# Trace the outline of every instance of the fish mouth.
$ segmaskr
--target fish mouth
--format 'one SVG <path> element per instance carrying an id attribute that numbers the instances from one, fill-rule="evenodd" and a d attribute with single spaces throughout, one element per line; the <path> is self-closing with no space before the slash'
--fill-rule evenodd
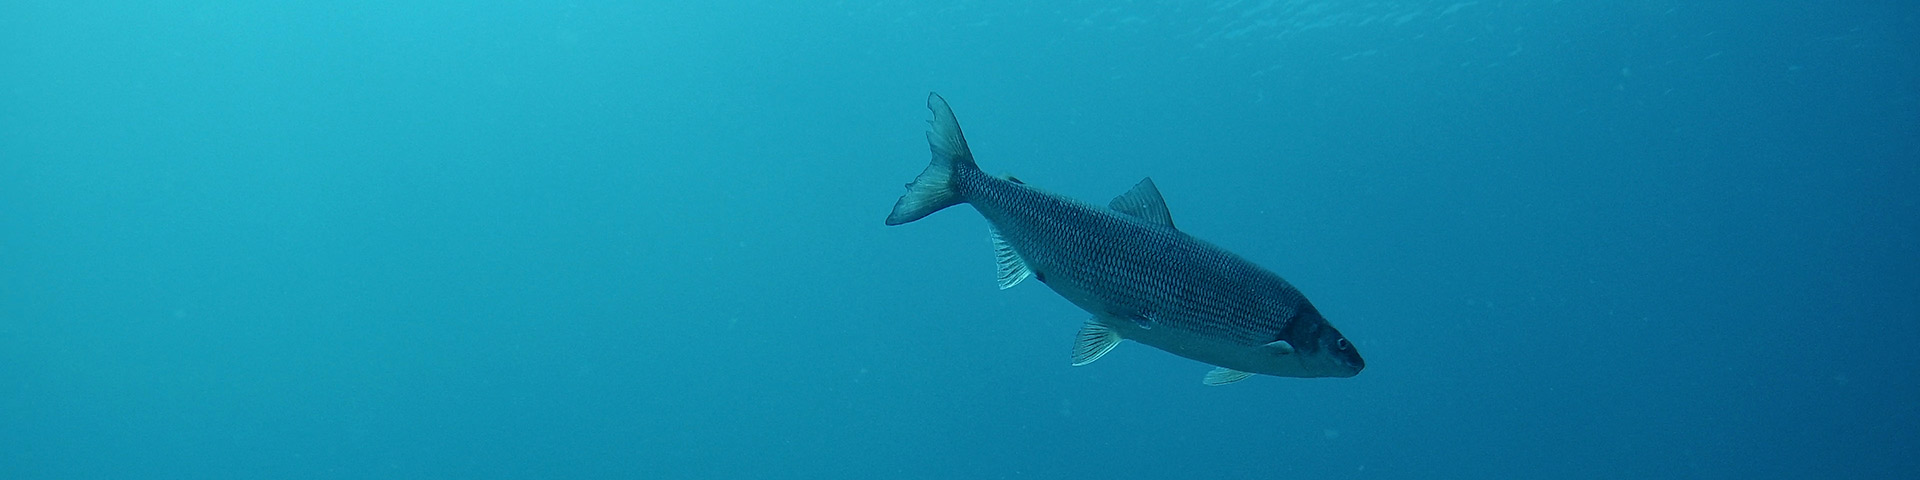
<path id="1" fill-rule="evenodd" d="M 1327 376 L 1339 378 L 1348 378 L 1356 376 L 1365 369 L 1365 364 L 1362 360 L 1344 364 L 1344 368 L 1336 369 L 1339 371 Z"/>

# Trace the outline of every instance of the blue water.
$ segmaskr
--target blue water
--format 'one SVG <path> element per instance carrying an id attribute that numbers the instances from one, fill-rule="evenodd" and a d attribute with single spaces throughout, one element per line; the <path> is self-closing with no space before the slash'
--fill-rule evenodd
<path id="1" fill-rule="evenodd" d="M 745 479 L 1912 478 L 1920 475 L 1920 7 L 1910 2 L 1447 1 L 665 2 L 97 2 L 14 0 L 0 5 L 0 479 L 587 478 Z M 928 90 L 951 100 L 983 168 L 1098 204 L 1151 175 L 1183 229 L 1265 265 L 1297 284 L 1367 357 L 1368 370 L 1353 379 L 1256 378 L 1222 388 L 1199 385 L 1207 366 L 1130 342 L 1089 367 L 1067 365 L 1081 312 L 1037 283 L 997 292 L 984 221 L 964 207 L 896 228 L 880 221 L 929 156 L 922 135 Z"/>

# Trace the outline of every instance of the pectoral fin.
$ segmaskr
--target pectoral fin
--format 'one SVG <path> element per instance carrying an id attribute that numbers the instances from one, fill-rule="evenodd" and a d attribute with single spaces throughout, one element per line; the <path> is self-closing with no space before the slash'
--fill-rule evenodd
<path id="1" fill-rule="evenodd" d="M 1275 355 L 1288 355 L 1294 353 L 1295 349 L 1291 344 L 1283 340 L 1280 340 L 1260 346 L 1259 349 L 1265 352 Z"/>
<path id="2" fill-rule="evenodd" d="M 1112 329 L 1101 323 L 1096 319 L 1089 319 L 1079 331 L 1073 352 L 1073 366 L 1082 366 L 1091 363 L 1115 348 L 1121 341 L 1119 334 Z"/>
<path id="3" fill-rule="evenodd" d="M 1234 370 L 1223 367 L 1218 367 L 1208 372 L 1203 378 L 1203 384 L 1210 386 L 1219 386 L 1234 383 L 1245 379 L 1251 376 L 1251 373 Z"/>

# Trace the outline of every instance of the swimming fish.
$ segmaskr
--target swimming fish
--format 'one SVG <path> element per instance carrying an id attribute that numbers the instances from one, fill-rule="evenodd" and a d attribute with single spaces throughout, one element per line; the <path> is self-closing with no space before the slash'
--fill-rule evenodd
<path id="1" fill-rule="evenodd" d="M 931 164 L 910 184 L 885 221 L 890 226 L 916 221 L 944 208 L 964 203 L 973 206 L 988 222 L 998 265 L 998 285 L 1005 290 L 1033 277 L 1093 316 L 1079 329 L 1072 356 L 1074 366 L 1089 365 L 1126 339 L 1218 367 L 1203 375 L 1205 385 L 1225 385 L 1258 374 L 1288 377 L 1353 377 L 1366 365 L 1355 348 L 1299 291 L 1277 275 L 1226 250 L 1177 230 L 1162 196 L 1149 177 L 1102 208 L 1040 190 L 1013 178 L 997 178 L 983 172 L 976 164 L 951 107 L 935 92 L 927 98 L 931 116 L 926 134 L 932 155 Z"/>

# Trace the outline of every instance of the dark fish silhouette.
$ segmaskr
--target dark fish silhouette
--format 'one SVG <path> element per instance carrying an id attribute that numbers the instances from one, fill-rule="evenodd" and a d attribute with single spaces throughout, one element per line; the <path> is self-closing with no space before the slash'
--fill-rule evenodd
<path id="1" fill-rule="evenodd" d="M 978 169 L 951 108 L 938 94 L 929 94 L 928 106 L 932 112 L 927 136 L 933 161 L 907 188 L 885 223 L 899 226 L 961 202 L 971 205 L 988 220 L 999 265 L 999 283 L 1003 290 L 1033 276 L 1076 305 L 1093 314 L 1080 331 L 1073 352 L 1073 365 L 1090 364 L 1126 338 L 1217 367 L 1202 380 L 1210 386 L 1235 382 L 1256 373 L 1288 377 L 1352 377 L 1364 369 L 1364 361 L 1353 347 L 1297 289 L 1275 274 L 1232 253 L 1177 230 L 1157 187 L 1147 178 L 1103 208 L 1039 190 L 1012 179 L 994 178 Z"/>

